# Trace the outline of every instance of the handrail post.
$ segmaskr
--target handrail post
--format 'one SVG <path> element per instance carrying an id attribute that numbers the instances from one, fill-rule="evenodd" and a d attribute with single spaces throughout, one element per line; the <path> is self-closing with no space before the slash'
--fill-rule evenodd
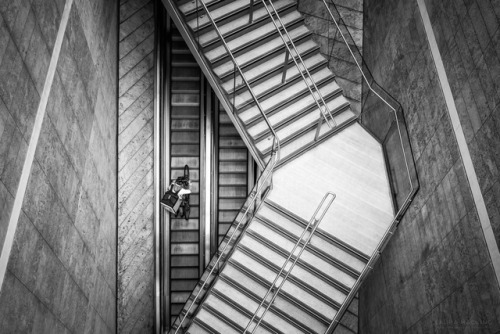
<path id="1" fill-rule="evenodd" d="M 306 65 L 288 32 L 288 31 L 272 1 L 273 0 L 269 0 L 269 3 L 273 11 L 272 13 L 265 1 L 267 0 L 261 0 L 268 14 L 272 21 L 275 28 L 283 42 L 287 51 L 291 54 L 293 62 L 294 62 L 307 87 L 314 99 L 321 113 L 322 108 L 319 101 L 322 101 L 323 106 L 327 111 L 333 119 L 332 114 L 320 91 L 315 82 Z M 322 112 L 326 122 L 330 128 L 333 128 L 329 121 L 327 116 Z M 288 43 L 288 41 L 293 48 L 296 55 L 292 54 Z M 304 68 L 303 71 L 300 67 L 295 57 L 297 57 Z M 311 87 L 312 86 L 319 96 L 319 100 L 314 93 Z M 303 72 L 306 74 L 311 83 L 308 83 L 306 77 Z M 282 29 L 288 40 L 289 41 L 285 40 L 285 37 L 281 31 Z M 276 18 L 273 17 L 273 13 Z M 279 26 L 277 23 L 278 20 Z"/>
<path id="2" fill-rule="evenodd" d="M 288 51 L 288 47 L 285 52 L 285 58 L 283 68 L 282 80 L 282 84 L 284 84 L 286 80 L 286 76 L 288 67 L 288 62 L 290 54 L 289 49 Z"/>
<path id="3" fill-rule="evenodd" d="M 276 298 L 279 292 L 289 276 L 311 239 L 323 218 L 336 197 L 336 195 L 332 192 L 327 192 L 324 196 L 313 215 L 304 229 L 301 235 L 289 254 L 264 297 L 245 328 L 242 334 L 246 334 L 253 322 L 259 317 L 250 333 L 253 334 L 259 326 L 264 317 Z M 271 294 L 271 299 L 260 316 L 257 316 L 260 310 L 263 306 L 269 296 Z M 283 273 L 285 274 L 277 288 L 276 283 Z M 307 240 L 303 240 L 306 233 L 312 226 L 312 229 L 306 239 Z M 294 254 L 296 250 L 303 241 L 303 243 L 297 255 Z M 290 260 L 292 260 L 290 267 L 287 271 L 286 268 Z M 328 197 L 332 197 L 331 198 L 324 207 L 325 202 Z"/>
<path id="4" fill-rule="evenodd" d="M 318 118 L 318 122 L 314 141 L 317 141 L 319 137 L 320 133 L 320 131 L 323 121 L 323 117 L 322 119 L 321 114 Z"/>
<path id="5" fill-rule="evenodd" d="M 249 17 L 249 24 L 252 24 L 253 22 L 254 6 L 254 1 L 256 0 L 250 0 Z"/>

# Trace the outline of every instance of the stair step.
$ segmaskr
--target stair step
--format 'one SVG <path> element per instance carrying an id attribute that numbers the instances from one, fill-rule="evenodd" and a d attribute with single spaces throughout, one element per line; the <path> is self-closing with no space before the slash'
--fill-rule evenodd
<path id="1" fill-rule="evenodd" d="M 257 82 L 260 78 L 264 78 L 270 74 L 277 72 L 282 73 L 282 69 L 285 59 L 286 48 L 276 53 L 273 57 L 262 62 L 256 62 L 253 66 L 249 66 L 243 71 L 246 80 L 250 83 Z M 319 52 L 319 46 L 311 40 L 302 40 L 296 44 L 296 48 L 299 54 L 303 59 L 307 59 L 309 55 L 313 55 Z M 226 78 L 222 85 L 223 89 L 229 94 L 231 94 L 236 90 L 242 89 L 247 89 L 242 77 L 238 74 L 235 79 L 232 75 Z M 289 67 L 296 66 L 290 56 L 288 62 Z M 296 50 L 291 50 L 294 55 Z"/>
<path id="2" fill-rule="evenodd" d="M 199 133 L 195 132 L 173 132 L 171 135 L 171 142 L 177 144 L 194 144 L 199 143 L 200 138 Z"/>
<path id="3" fill-rule="evenodd" d="M 247 175 L 245 174 L 220 174 L 219 177 L 219 185 L 224 186 L 232 186 L 230 185 L 239 186 L 237 185 L 243 186 L 247 184 Z"/>
<path id="4" fill-rule="evenodd" d="M 307 105 L 302 109 L 294 110 L 291 108 L 284 108 L 279 112 L 268 118 L 273 126 L 280 141 L 282 147 L 288 144 L 291 139 L 306 131 L 311 127 L 317 128 L 319 119 L 325 120 L 316 104 L 308 105 L 303 99 L 293 104 L 293 108 L 300 108 L 304 105 Z M 272 139 L 270 131 L 265 121 L 263 121 L 253 126 L 249 131 L 256 142 L 256 146 L 260 152 L 267 154 L 272 148 Z M 327 97 L 327 104 L 331 106 L 335 106 L 335 101 L 328 101 Z M 333 119 L 338 120 L 339 118 L 338 114 L 335 114 Z M 333 110 L 335 112 L 344 110 Z M 348 114 L 354 116 L 354 114 L 350 113 Z"/>
<path id="5" fill-rule="evenodd" d="M 307 116 L 311 117 L 311 114 L 315 116 L 316 122 L 320 116 L 320 110 L 314 98 L 310 94 L 306 94 L 299 99 L 291 100 L 281 108 L 268 116 L 269 122 L 272 124 L 275 131 L 279 128 L 284 136 L 279 138 L 283 140 L 290 135 L 290 131 L 286 131 L 282 125 L 299 116 L 303 117 Z M 337 107 L 341 107 L 346 105 L 345 99 L 340 94 L 340 87 L 333 80 L 325 84 L 319 86 L 319 90 L 325 100 L 331 111 L 335 111 Z M 254 122 L 247 128 L 248 132 L 253 138 L 257 140 L 269 133 L 269 128 L 264 121 Z M 324 110 L 323 102 L 318 100 L 320 107 Z M 295 132 L 298 132 L 300 128 L 296 128 Z"/>
<path id="6" fill-rule="evenodd" d="M 278 111 L 280 106 L 286 106 L 292 104 L 294 105 L 298 102 L 293 99 L 300 98 L 301 95 L 308 94 L 301 99 L 307 99 L 304 101 L 313 101 L 310 104 L 314 103 L 314 98 L 309 97 L 310 93 L 307 84 L 302 80 L 298 80 L 288 85 L 287 85 L 285 89 L 274 95 L 268 95 L 265 99 L 261 99 L 260 104 L 263 110 L 266 114 Z M 239 116 L 243 123 L 247 125 L 261 117 L 261 115 L 258 106 L 254 105 L 239 112 L 238 116 Z M 320 86 L 323 81 L 333 79 L 332 74 L 328 68 L 325 67 L 311 74 L 312 79 Z M 303 103 L 299 105 L 302 107 Z M 312 89 L 314 93 L 314 88 L 312 88 Z M 296 111 L 299 108 L 295 108 Z"/>
<path id="7" fill-rule="evenodd" d="M 192 0 L 190 1 L 178 6 L 179 9 L 185 16 L 190 15 L 198 10 L 199 10 L 203 11 L 201 2 L 202 0 Z M 204 0 L 203 1 L 207 7 L 218 3 L 222 2 L 222 0 Z"/>
<path id="8" fill-rule="evenodd" d="M 209 334 L 214 333 L 205 329 L 195 322 L 194 322 L 190 325 L 189 329 L 189 333 L 192 334 Z"/>
<path id="9" fill-rule="evenodd" d="M 267 95 L 279 88 L 286 87 L 286 85 L 294 81 L 304 81 L 297 67 L 293 63 L 286 72 L 286 79 L 285 83 L 282 83 L 283 73 L 280 71 L 273 76 L 264 81 L 252 85 L 252 90 L 255 96 L 259 99 L 263 96 Z M 233 104 L 239 110 L 249 103 L 255 103 L 249 90 L 245 87 L 243 91 L 235 96 Z M 317 53 L 311 57 L 307 58 L 304 63 L 309 71 L 312 72 L 317 68 L 327 63 L 326 59 L 321 54 Z M 303 66 L 299 61 L 299 66 Z M 307 78 L 307 73 L 303 75 Z"/>
<path id="10" fill-rule="evenodd" d="M 320 117 L 322 122 L 324 122 L 324 117 L 318 108 L 307 114 L 290 122 L 288 122 L 284 125 L 278 125 L 278 129 L 276 132 L 282 146 L 285 146 L 290 140 L 290 139 L 312 127 L 316 130 Z M 336 105 L 339 101 L 334 100 L 326 102 L 333 114 L 333 119 L 337 126 L 343 124 L 343 123 L 356 117 L 356 116 L 350 109 L 348 103 Z M 268 135 L 269 132 L 263 132 L 256 137 L 262 137 L 256 144 L 257 149 L 264 154 L 268 154 L 272 148 L 272 143 L 269 143 L 263 135 Z M 339 96 L 340 103 L 343 97 Z M 328 120 L 331 121 L 331 119 L 328 115 Z"/>
<path id="11" fill-rule="evenodd" d="M 269 22 L 259 27 L 251 30 L 235 39 L 226 42 L 228 47 L 234 55 L 235 54 L 243 49 L 248 49 L 253 48 L 255 43 L 259 43 L 271 36 L 278 35 L 275 29 L 273 22 Z M 214 63 L 228 56 L 227 51 L 224 45 L 219 46 L 204 53 L 206 57 L 210 62 Z M 287 26 L 295 23 L 302 19 L 300 12 L 294 11 L 282 17 L 282 22 Z M 274 38 L 270 40 L 277 42 L 281 41 L 282 45 L 282 40 L 278 37 L 280 39 Z"/>
<path id="12" fill-rule="evenodd" d="M 302 254 L 300 262 L 303 262 L 328 278 L 339 283 L 346 291 L 352 287 L 356 280 L 357 276 L 355 277 L 351 274 L 340 268 L 324 258 L 321 253 L 317 253 L 312 250 L 310 245 Z M 284 236 L 272 228 L 261 223 L 260 226 L 250 226 L 249 229 L 258 235 L 261 239 L 265 239 L 269 243 L 273 243 L 284 249 L 288 248 L 291 249 L 298 239 L 289 239 Z"/>
<path id="13" fill-rule="evenodd" d="M 247 154 L 247 149 L 229 148 L 231 149 L 224 148 L 219 150 L 219 159 L 222 161 L 246 161 L 248 153 Z"/>
<path id="14" fill-rule="evenodd" d="M 227 322 L 232 321 L 240 327 L 239 329 L 244 328 L 245 324 L 250 320 L 246 315 L 240 312 L 232 305 L 228 304 L 223 300 L 219 298 L 213 294 L 210 294 L 207 298 L 204 303 L 204 307 L 208 306 L 212 309 L 217 310 L 218 313 L 222 314 L 226 321 Z"/>
<path id="15" fill-rule="evenodd" d="M 368 261 L 369 257 L 363 254 L 359 251 L 351 247 L 318 229 L 311 240 L 311 246 L 313 246 L 350 267 L 360 273 Z M 268 199 L 267 199 L 259 211 L 258 216 L 261 216 L 275 223 L 280 223 L 286 220 L 278 218 L 285 214 L 285 210 L 277 204 Z M 289 212 L 286 212 L 287 217 L 290 218 L 287 222 L 293 222 L 297 225 L 295 226 L 288 224 L 284 226 L 288 231 L 299 237 L 305 227 L 307 222 Z"/>
<path id="16" fill-rule="evenodd" d="M 233 162 L 235 161 L 229 162 L 227 162 L 223 161 L 219 163 L 219 173 L 237 173 L 235 172 L 242 173 L 246 173 L 248 163 L 245 161 Z"/>
<path id="17" fill-rule="evenodd" d="M 221 199 L 220 203 L 219 204 L 219 209 L 224 210 L 228 210 L 239 211 L 246 199 Z"/>
<path id="18" fill-rule="evenodd" d="M 226 266 L 230 275 L 224 275 L 217 283 L 217 285 L 214 289 L 218 295 L 221 295 L 238 305 L 249 314 L 253 315 L 269 288 L 253 280 L 249 280 L 247 276 L 236 268 L 232 266 Z M 269 309 L 266 316 L 261 324 L 274 327 L 282 333 L 295 333 L 298 329 L 297 327 L 304 329 L 298 333 L 308 332 L 307 327 L 317 328 L 322 334 L 327 327 L 321 321 L 308 314 L 303 310 L 297 307 L 297 305 L 284 298 L 281 294 L 278 294 L 273 304 Z M 263 307 L 259 313 L 263 313 Z M 267 303 L 263 305 L 266 307 Z M 291 325 L 292 322 L 296 324 Z"/>
<path id="19" fill-rule="evenodd" d="M 237 64 L 242 68 L 251 64 L 267 56 L 272 57 L 275 52 L 285 48 L 280 37 L 277 37 L 252 49 L 246 50 L 246 52 L 235 56 Z M 221 64 L 214 67 L 214 73 L 221 78 L 236 70 L 232 60 L 228 60 Z M 293 41 L 295 42 L 311 34 L 311 33 L 304 24 L 289 30 L 289 34 Z"/>
<path id="20" fill-rule="evenodd" d="M 219 31 L 224 37 L 235 34 L 244 29 L 249 27 L 249 19 L 250 17 L 248 9 L 235 19 L 233 18 L 227 23 L 218 24 Z M 199 42 L 204 48 L 215 42 L 220 42 L 220 38 L 216 31 L 213 29 L 204 33 L 199 36 Z M 253 19 L 252 25 L 261 21 L 268 19 L 269 15 L 265 8 L 257 2 L 254 6 Z M 291 0 L 280 0 L 273 3 L 275 7 L 279 12 L 281 12 L 286 9 L 295 7 L 296 5 L 295 1 Z M 240 6 L 248 7 L 250 3 L 248 0 L 244 0 L 240 2 Z"/>
<path id="21" fill-rule="evenodd" d="M 196 320 L 203 323 L 204 327 L 208 327 L 212 329 L 217 333 L 237 334 L 240 333 L 237 329 L 230 325 L 226 322 L 207 310 L 207 309 L 202 307 L 199 311 L 196 316 Z"/>
<path id="22" fill-rule="evenodd" d="M 288 279 L 283 285 L 281 291 L 295 297 L 310 308 L 313 309 L 327 319 L 336 312 L 335 308 L 320 300 L 308 291 L 305 290 L 303 286 L 300 286 Z M 269 283 L 273 282 L 276 276 L 277 272 L 244 252 L 240 249 L 236 249 L 232 255 L 230 261 L 232 262 L 236 262 L 248 270 L 253 272 L 260 277 L 264 279 Z"/>
<path id="23" fill-rule="evenodd" d="M 237 283 L 232 279 L 220 279 L 216 288 L 214 287 L 215 293 L 229 301 L 230 300 L 232 305 L 237 305 L 247 316 L 246 322 L 242 326 L 242 331 L 247 325 L 253 315 L 256 311 L 262 299 L 268 290 L 258 283 L 251 284 L 252 287 L 257 288 L 260 294 L 256 294 L 256 290 L 252 289 L 248 289 L 248 286 L 243 287 Z M 287 315 L 279 309 L 271 306 L 269 310 L 260 325 L 258 331 L 262 328 L 266 327 L 279 333 L 308 333 L 307 328 Z M 275 304 L 280 299 L 282 305 L 287 305 L 280 296 L 277 296 Z M 298 313 L 295 307 L 295 314 L 304 314 L 299 309 Z M 265 306 L 260 309 L 259 314 L 261 314 L 267 304 L 263 304 Z M 290 304 L 288 304 L 285 310 L 290 309 Z M 253 326 L 248 327 L 251 330 Z"/>
<path id="24" fill-rule="evenodd" d="M 241 138 L 237 137 L 227 137 L 225 138 L 221 138 L 219 141 L 219 147 L 222 148 L 246 148 L 245 144 Z"/>
<path id="25" fill-rule="evenodd" d="M 337 305 L 341 305 L 346 296 L 344 292 L 338 290 L 331 284 L 320 277 L 314 274 L 304 265 L 299 260 L 290 273 L 289 279 L 293 277 L 304 285 L 306 285 L 325 298 L 333 300 Z M 295 244 L 291 243 L 289 248 L 285 251 L 280 252 L 276 249 L 270 247 L 271 243 L 264 244 L 254 237 L 246 233 L 239 242 L 238 247 L 243 246 L 251 250 L 256 253 L 265 254 L 266 260 L 267 260 L 279 268 L 281 268 L 285 262 L 287 256 Z M 254 227 L 255 223 L 250 226 L 250 227 Z"/>
<path id="26" fill-rule="evenodd" d="M 323 333 L 330 321 L 329 318 L 322 317 L 315 308 L 311 308 L 306 305 L 299 299 L 295 295 L 291 296 L 283 292 L 283 288 L 277 295 L 273 304 L 270 308 L 270 311 L 297 322 L 306 328 L 313 329 L 317 328 L 317 333 Z M 234 295 L 241 297 L 242 293 L 244 297 L 260 303 L 263 299 L 271 284 L 247 269 L 236 264 L 229 263 L 225 268 L 218 283 L 225 281 L 238 292 L 231 294 L 232 290 L 224 293 L 231 295 Z M 257 308 L 253 307 L 250 312 L 254 313 Z M 249 305 L 245 303 L 240 302 L 240 305 Z M 309 332 L 307 329 L 303 332 Z"/>
<path id="27" fill-rule="evenodd" d="M 232 311 L 228 310 L 230 315 L 233 316 L 236 311 L 233 305 L 237 305 L 240 311 L 236 315 L 233 319 L 239 324 L 240 328 L 240 334 L 244 329 L 257 309 L 258 305 L 257 301 L 246 294 L 240 291 L 230 284 L 221 279 L 217 283 L 214 287 L 214 293 L 224 299 L 232 304 Z M 269 327 L 265 325 L 259 327 L 256 332 L 267 333 L 271 333 L 275 331 L 268 331 L 263 327 Z"/>

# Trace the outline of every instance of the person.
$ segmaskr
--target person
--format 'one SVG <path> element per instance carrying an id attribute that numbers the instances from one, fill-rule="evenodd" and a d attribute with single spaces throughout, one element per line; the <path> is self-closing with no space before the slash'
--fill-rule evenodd
<path id="1" fill-rule="evenodd" d="M 189 166 L 185 164 L 184 171 L 184 175 L 179 177 L 175 180 L 173 180 L 168 189 L 165 193 L 160 202 L 169 212 L 174 213 L 176 217 L 180 215 L 181 219 L 183 217 L 188 221 L 190 214 L 190 205 L 189 205 L 191 190 L 191 182 L 189 178 Z"/>

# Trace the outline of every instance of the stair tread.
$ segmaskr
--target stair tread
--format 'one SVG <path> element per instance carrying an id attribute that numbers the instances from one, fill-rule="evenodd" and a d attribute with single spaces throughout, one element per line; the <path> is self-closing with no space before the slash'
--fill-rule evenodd
<path id="1" fill-rule="evenodd" d="M 341 247 L 324 237 L 322 231 L 317 231 L 317 233 L 311 240 L 311 245 L 319 249 L 323 250 L 328 254 L 337 259 L 342 263 L 344 263 L 355 270 L 361 272 L 367 262 L 358 258 Z M 289 232 L 293 234 L 298 238 L 301 234 L 306 223 L 300 223 L 296 221 L 291 224 L 292 220 L 287 219 L 285 220 L 281 219 L 281 216 L 272 205 L 277 205 L 268 199 L 258 212 L 258 215 L 268 219 L 275 224 L 279 224 Z M 287 224 L 283 224 L 285 221 Z"/>
<path id="2" fill-rule="evenodd" d="M 263 57 L 263 55 L 270 54 L 284 47 L 283 43 L 280 37 L 277 37 L 267 42 L 247 51 L 247 52 L 236 56 L 235 58 L 237 63 L 240 67 L 244 67 L 254 61 Z M 214 68 L 214 73 L 220 77 L 232 72 L 235 70 L 232 60 L 229 60 Z M 290 36 L 294 41 L 311 33 L 305 25 L 301 25 L 289 31 Z"/>
<path id="3" fill-rule="evenodd" d="M 257 98 L 279 87 L 285 86 L 286 82 L 290 82 L 295 79 L 302 80 L 301 75 L 295 64 L 289 66 L 286 72 L 286 81 L 284 85 L 282 82 L 283 72 L 278 73 L 264 81 L 257 84 L 252 85 L 252 90 Z M 243 91 L 236 95 L 233 103 L 237 109 L 239 109 L 246 104 L 254 102 L 249 90 L 245 87 Z M 326 64 L 326 59 L 320 54 L 318 53 L 313 56 L 306 59 L 304 63 L 310 72 L 315 67 Z M 298 60 L 299 66 L 303 66 L 302 65 Z M 307 79 L 307 76 L 304 72 L 304 75 Z"/>
<path id="4" fill-rule="evenodd" d="M 297 263 L 290 273 L 289 279 L 292 277 L 301 282 L 301 283 L 317 290 L 327 298 L 332 300 L 338 304 L 341 304 L 346 297 L 346 294 L 336 288 L 328 282 L 316 275 L 308 271 L 299 263 Z M 245 246 L 253 251 L 261 254 L 265 254 L 265 260 L 269 261 L 280 268 L 284 265 L 286 258 L 285 256 L 275 251 L 275 250 L 246 234 L 241 240 L 238 245 L 238 247 Z M 293 242 L 288 250 L 289 253 L 294 245 Z"/>
<path id="5" fill-rule="evenodd" d="M 183 4 L 178 7 L 181 12 L 185 15 L 188 15 L 198 9 L 202 8 L 201 2 L 202 0 L 192 0 Z M 219 2 L 222 0 L 203 0 L 203 2 L 208 6 Z"/>
<path id="6" fill-rule="evenodd" d="M 239 332 L 234 328 L 218 317 L 211 313 L 205 308 L 201 308 L 196 316 L 196 319 L 202 322 L 207 325 L 208 325 L 219 333 L 223 333 L 232 334 L 230 333 L 238 334 Z"/>
<path id="7" fill-rule="evenodd" d="M 282 68 L 285 58 L 286 49 L 284 49 L 270 59 L 262 63 L 247 70 L 243 71 L 246 80 L 250 83 L 262 76 Z M 223 89 L 229 94 L 233 94 L 234 88 L 238 89 L 245 85 L 242 77 L 238 74 L 235 79 L 231 77 L 224 81 L 222 85 Z M 317 44 L 311 40 L 307 40 L 296 44 L 296 49 L 302 57 L 314 50 L 319 50 Z M 291 66 L 295 66 L 290 56 L 288 64 Z"/>
<path id="8" fill-rule="evenodd" d="M 321 114 L 320 112 L 320 108 L 326 112 L 326 109 L 321 101 L 319 101 L 319 107 L 314 99 L 309 95 L 307 95 L 297 101 L 295 101 L 289 106 L 287 106 L 267 117 L 269 121 L 272 124 L 276 132 L 280 132 L 279 139 L 284 140 L 292 134 L 298 132 L 301 128 L 291 127 L 289 120 L 296 119 L 307 118 L 307 121 L 310 121 L 312 117 L 318 120 Z M 329 110 L 334 112 L 341 107 L 347 105 L 347 101 L 340 95 L 335 95 L 340 89 L 335 82 L 332 82 L 327 85 L 320 88 L 321 93 L 327 93 L 330 91 L 331 97 L 325 95 L 324 98 Z M 265 122 L 261 121 L 253 124 L 248 128 L 248 132 L 252 138 L 259 142 L 259 138 L 269 132 L 269 128 Z M 300 122 L 295 125 L 300 126 L 301 122 Z M 306 121 L 305 119 L 302 122 Z"/>
<path id="9" fill-rule="evenodd" d="M 234 53 L 235 51 L 248 46 L 269 36 L 277 34 L 275 30 L 273 22 L 269 22 L 255 29 L 249 31 L 235 39 L 226 42 L 229 49 Z M 227 51 L 224 45 L 220 45 L 209 51 L 204 53 L 209 61 L 213 62 L 215 60 L 219 58 L 227 56 Z M 287 14 L 282 18 L 282 22 L 286 25 L 301 19 L 300 13 L 296 11 Z M 273 39 L 278 41 L 277 37 Z M 282 42 L 280 38 L 279 41 Z"/>
<path id="10" fill-rule="evenodd" d="M 289 85 L 287 85 L 285 89 L 276 94 L 267 96 L 264 100 L 260 101 L 260 105 L 266 114 L 282 105 L 292 101 L 296 97 L 309 91 L 307 84 L 302 79 Z M 253 121 L 261 115 L 258 106 L 254 105 L 237 114 L 245 125 Z M 313 80 L 319 85 L 321 81 L 328 80 L 329 78 L 333 78 L 331 71 L 326 67 L 316 72 L 311 74 Z M 314 103 L 314 99 L 309 94 L 299 99 L 301 108 L 305 102 L 306 103 L 310 104 Z M 296 106 L 297 102 L 293 102 L 294 110 L 299 109 Z M 286 108 L 287 111 L 292 108 Z M 310 88 L 314 91 L 314 88 Z M 277 118 L 278 116 L 273 117 Z M 335 85 L 339 86 L 335 83 Z"/>
<path id="11" fill-rule="evenodd" d="M 310 249 L 306 249 L 300 258 L 309 266 L 333 280 L 337 281 L 347 288 L 352 288 L 356 279 L 344 271 L 339 269 L 320 257 L 313 253 Z M 294 245 L 295 241 L 290 240 L 281 235 L 277 232 L 263 224 L 257 228 L 252 228 L 252 230 L 270 243 L 278 244 L 279 241 L 280 245 L 286 244 L 289 247 Z"/>
<path id="12" fill-rule="evenodd" d="M 282 291 L 299 299 L 306 305 L 317 312 L 328 318 L 335 313 L 335 309 L 331 306 L 296 284 L 288 280 L 282 286 Z M 249 270 L 255 273 L 259 276 L 265 279 L 268 283 L 272 283 L 277 273 L 263 264 L 243 252 L 239 249 L 236 249 L 231 257 L 231 261 L 235 261 Z"/>
<path id="13" fill-rule="evenodd" d="M 258 305 L 257 301 L 261 301 L 264 297 L 268 289 L 257 282 L 248 278 L 244 273 L 231 265 L 224 268 L 230 273 L 223 273 L 223 278 L 218 283 L 217 291 L 232 299 L 236 303 L 240 305 L 253 314 L 256 310 Z M 286 299 L 279 293 L 268 313 L 275 313 L 275 310 L 282 312 L 290 318 L 295 320 L 305 326 L 309 327 L 318 333 L 323 333 L 326 328 L 326 323 L 309 314 L 302 309 L 295 303 Z"/>
<path id="14" fill-rule="evenodd" d="M 293 137 L 297 134 L 307 130 L 307 129 L 312 126 L 316 127 L 320 117 L 322 122 L 324 122 L 324 118 L 318 109 L 313 110 L 315 111 L 310 112 L 306 115 L 284 125 L 285 126 L 280 126 L 276 132 L 283 146 L 287 144 L 289 139 Z M 347 108 L 348 104 L 339 106 L 342 107 L 339 111 L 332 108 L 334 112 L 333 119 L 336 125 L 340 127 L 343 123 L 356 117 L 356 115 L 352 112 L 350 108 Z M 264 137 L 256 143 L 256 146 L 260 152 L 267 154 L 272 149 L 271 144 L 267 142 Z M 327 120 L 331 121 L 330 116 Z"/>
<path id="15" fill-rule="evenodd" d="M 243 15 L 234 20 L 232 20 L 229 22 L 218 26 L 220 32 L 222 36 L 226 36 L 245 27 L 248 27 L 249 19 L 250 14 L 243 14 Z M 215 30 L 211 30 L 199 36 L 199 41 L 202 46 L 205 46 L 215 41 L 219 41 L 219 36 Z M 264 7 L 254 8 L 253 17 L 254 22 L 268 17 L 268 13 Z M 295 4 L 294 0 L 281 0 L 274 2 L 275 8 L 279 11 L 284 8 Z M 249 0 L 242 0 L 240 5 L 245 8 L 249 6 Z"/>

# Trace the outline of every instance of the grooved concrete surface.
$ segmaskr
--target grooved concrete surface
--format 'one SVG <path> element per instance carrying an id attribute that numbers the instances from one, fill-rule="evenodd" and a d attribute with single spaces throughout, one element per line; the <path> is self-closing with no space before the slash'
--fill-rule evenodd
<path id="1" fill-rule="evenodd" d="M 75 0 L 72 7 L 42 128 L 3 287 L 0 296 L 0 332 L 5 333 L 39 333 L 86 332 L 115 333 L 116 277 L 116 113 L 116 79 L 117 7 L 112 0 Z M 11 0 L 0 2 L 0 246 L 3 241 L 35 117 L 57 33 L 65 1 L 39 0 Z"/>
<path id="2" fill-rule="evenodd" d="M 154 196 L 153 183 L 154 179 L 153 168 L 153 129 L 154 59 L 154 0 L 121 0 L 119 19 L 119 72 L 118 171 L 118 333 L 147 333 L 153 331 L 154 321 L 153 295 L 154 291 L 154 243 L 153 224 Z"/>
<path id="3" fill-rule="evenodd" d="M 378 83 L 402 104 L 415 157 L 421 187 L 414 201 L 382 255 L 381 260 L 361 290 L 359 302 L 360 331 L 370 333 L 444 333 L 451 332 L 492 333 L 500 331 L 500 291 L 493 270 L 438 79 L 416 1 L 376 0 L 365 0 L 364 58 Z M 471 152 L 490 216 L 498 237 L 499 216 L 498 155 L 500 142 L 499 131 L 499 35 L 500 4 L 496 1 L 427 1 L 430 17 Z"/>
<path id="4" fill-rule="evenodd" d="M 336 76 L 336 80 L 339 85 L 344 91 L 344 95 L 351 100 L 351 104 L 354 110 L 360 112 L 361 90 L 361 73 L 357 67 L 348 49 L 337 30 L 322 0 L 298 0 L 298 10 L 304 15 L 306 25 L 313 33 L 313 38 L 320 47 L 321 52 L 329 62 L 329 67 Z M 348 38 L 349 43 L 353 49 L 357 47 L 362 53 L 363 41 L 363 0 L 333 0 L 339 14 L 331 5 L 330 9 L 336 20 L 339 21 L 338 13 L 345 25 L 341 25 L 342 33 L 352 36 L 352 40 Z M 361 65 L 361 60 L 359 56 L 358 60 Z M 329 4 L 332 0 L 326 0 Z"/>

